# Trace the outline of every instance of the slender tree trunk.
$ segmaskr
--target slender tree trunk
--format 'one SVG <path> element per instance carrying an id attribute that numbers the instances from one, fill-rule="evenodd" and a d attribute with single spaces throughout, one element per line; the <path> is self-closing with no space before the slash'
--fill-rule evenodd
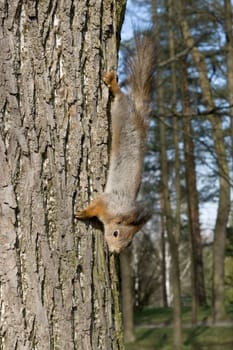
<path id="1" fill-rule="evenodd" d="M 116 10 L 115 1 L 33 1 L 7 0 L 1 3 L 0 44 L 0 82 L 1 86 L 0 103 L 0 300 L 1 325 L 0 330 L 0 350 L 91 349 L 124 349 L 119 304 L 117 260 L 113 256 L 109 257 L 101 230 L 93 227 L 88 223 L 75 222 L 74 215 L 76 207 L 81 207 L 96 193 L 104 189 L 108 160 L 107 148 L 109 127 L 106 112 L 108 101 L 108 90 L 101 81 L 103 71 L 116 66 L 116 32 L 119 28 L 121 3 Z"/>
<path id="2" fill-rule="evenodd" d="M 219 321 L 225 318 L 224 297 L 224 267 L 225 247 L 226 229 L 230 208 L 230 190 L 229 171 L 228 166 L 221 118 L 210 113 L 208 118 L 212 125 L 212 133 L 214 144 L 219 177 L 219 198 L 216 223 L 215 224 L 214 234 L 213 275 L 213 315 L 214 321 Z M 183 13 L 185 4 L 183 0 L 179 0 L 180 9 L 179 9 L 180 23 L 185 43 L 191 54 L 199 74 L 199 80 L 202 91 L 203 101 L 210 112 L 213 111 L 215 107 L 211 92 L 210 84 L 207 73 L 207 68 L 203 54 L 195 47 L 195 43 L 186 20 Z"/>
<path id="3" fill-rule="evenodd" d="M 133 280 L 131 264 L 131 253 L 132 255 L 131 249 L 127 249 L 122 252 L 120 257 L 121 275 L 121 286 L 122 302 L 123 324 L 124 334 L 124 338 L 125 342 L 131 342 L 135 340 L 134 331 L 134 308 L 133 285 Z"/>
<path id="4" fill-rule="evenodd" d="M 195 324 L 197 320 L 197 313 L 199 306 L 202 306 L 206 304 L 206 300 L 204 278 L 204 270 L 202 254 L 202 245 L 200 228 L 199 217 L 198 195 L 197 186 L 195 163 L 194 147 L 191 115 L 190 100 L 186 70 L 187 69 L 185 61 L 182 66 L 181 76 L 182 78 L 182 92 L 183 110 L 184 116 L 183 120 L 184 130 L 185 165 L 186 181 L 187 191 L 189 223 L 191 242 L 192 260 L 191 258 L 192 268 L 192 320 Z"/>
<path id="5" fill-rule="evenodd" d="M 161 173 L 161 184 L 162 198 L 164 206 L 164 216 L 171 258 L 171 280 L 173 295 L 173 306 L 174 310 L 173 319 L 174 324 L 173 329 L 173 339 L 174 349 L 180 349 L 183 342 L 182 335 L 182 323 L 181 300 L 180 274 L 179 267 L 179 259 L 178 246 L 175 235 L 173 231 L 173 222 L 171 204 L 169 190 L 168 165 L 168 162 L 166 150 L 166 132 L 163 102 L 164 104 L 164 93 L 163 88 L 159 74 L 158 75 L 157 79 L 158 81 L 157 93 L 158 99 L 158 109 L 159 119 L 158 123 L 159 127 L 160 159 Z M 155 24 L 159 23 L 157 12 L 157 5 L 155 0 L 152 4 L 152 8 L 153 20 Z"/>
<path id="6" fill-rule="evenodd" d="M 176 199 L 175 208 L 175 233 L 176 241 L 179 242 L 180 238 L 180 231 L 181 223 L 180 225 L 181 205 L 181 190 L 180 185 L 181 181 L 180 176 L 180 165 L 179 142 L 179 126 L 178 121 L 176 115 L 177 93 L 176 67 L 175 60 L 172 60 L 171 65 L 171 105 L 172 123 L 172 127 L 173 139 L 175 154 L 175 161 L 174 165 L 175 171 L 175 195 Z M 173 11 L 172 0 L 167 0 L 168 12 L 168 36 L 169 54 L 170 58 L 175 57 L 175 45 L 173 27 L 173 21 L 174 15 Z"/>
<path id="7" fill-rule="evenodd" d="M 162 181 L 161 183 L 160 200 L 161 216 L 160 214 L 161 228 L 161 243 L 162 261 L 162 265 L 161 269 L 162 273 L 162 295 L 163 305 L 164 307 L 168 307 L 167 287 L 166 286 L 167 280 L 166 251 L 166 231 L 164 213 L 164 195 Z"/>
<path id="8" fill-rule="evenodd" d="M 230 108 L 229 112 L 230 112 L 231 124 L 230 131 L 231 129 L 231 134 L 232 158 L 233 156 L 233 59 L 232 61 L 233 53 L 233 34 L 232 30 L 233 20 L 232 9 L 232 5 L 230 0 L 226 0 L 224 1 L 225 13 L 225 24 L 226 42 L 226 46 L 227 68 L 227 79 L 228 89 L 227 89 Z"/>
<path id="9" fill-rule="evenodd" d="M 173 301 L 174 315 L 173 319 L 174 323 L 174 349 L 180 349 L 182 342 L 182 325 L 181 302 L 180 273 L 179 268 L 179 262 L 178 245 L 173 230 L 173 222 L 171 206 L 169 190 L 168 171 L 168 163 L 166 151 L 166 145 L 164 116 L 162 104 L 163 98 L 163 88 L 161 85 L 158 91 L 158 106 L 160 118 L 159 121 L 160 148 L 161 179 L 162 188 L 164 199 L 164 214 L 166 222 L 166 227 L 169 244 L 170 251 L 172 263 L 171 272 L 171 278 L 173 294 Z"/>

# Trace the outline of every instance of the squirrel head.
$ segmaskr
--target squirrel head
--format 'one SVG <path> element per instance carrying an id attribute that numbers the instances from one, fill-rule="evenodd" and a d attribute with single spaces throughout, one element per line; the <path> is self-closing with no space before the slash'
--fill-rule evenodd
<path id="1" fill-rule="evenodd" d="M 130 245 L 134 236 L 142 227 L 148 221 L 151 216 L 151 213 L 144 209 L 140 208 L 135 208 L 134 210 L 126 214 L 117 216 L 104 225 L 105 231 L 105 238 L 107 242 L 108 246 L 110 252 L 119 254 L 123 250 Z"/>
<path id="2" fill-rule="evenodd" d="M 110 252 L 119 254 L 119 253 L 131 244 L 134 235 L 138 230 L 136 227 L 132 226 L 122 225 L 116 224 L 114 225 L 109 225 L 105 226 L 105 238 L 107 242 L 108 246 Z"/>

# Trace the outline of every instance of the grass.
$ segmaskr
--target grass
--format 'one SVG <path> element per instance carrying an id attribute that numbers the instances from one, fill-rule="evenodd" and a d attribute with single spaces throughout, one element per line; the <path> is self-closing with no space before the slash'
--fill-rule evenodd
<path id="1" fill-rule="evenodd" d="M 173 312 L 172 308 L 147 308 L 141 311 L 137 311 L 135 314 L 135 321 L 136 325 L 144 325 L 148 324 L 153 325 L 163 324 L 167 325 L 172 323 L 173 317 Z M 209 319 L 211 319 L 211 308 L 207 306 L 202 308 L 201 308 L 198 314 L 198 321 L 205 321 Z M 190 324 L 192 318 L 191 313 L 191 307 L 183 307 L 182 310 L 182 315 L 183 323 L 189 322 Z M 229 308 L 227 311 L 227 315 L 228 319 L 229 321 L 229 319 L 233 321 L 233 309 Z"/>
<path id="2" fill-rule="evenodd" d="M 173 350 L 172 342 L 173 330 L 171 326 L 172 322 L 172 309 L 166 308 L 155 309 L 149 308 L 140 312 L 136 312 L 135 317 L 135 324 L 136 326 L 135 331 L 136 341 L 126 345 L 126 350 Z M 233 327 L 209 327 L 203 326 L 191 327 L 187 327 L 191 322 L 191 310 L 188 306 L 183 309 L 183 323 L 186 327 L 184 327 L 184 345 L 181 350 L 233 350 Z M 208 308 L 203 308 L 198 315 L 198 320 L 207 320 L 211 315 L 211 310 Z"/>
<path id="3" fill-rule="evenodd" d="M 214 350 L 218 345 L 218 349 L 231 350 L 233 349 L 233 335 L 232 328 L 217 328 L 197 327 L 197 328 L 184 329 L 184 345 L 181 350 L 193 350 L 208 349 Z M 172 341 L 172 328 L 156 328 L 152 329 L 140 328 L 136 328 L 136 341 L 132 343 L 126 345 L 126 350 L 173 350 Z"/>

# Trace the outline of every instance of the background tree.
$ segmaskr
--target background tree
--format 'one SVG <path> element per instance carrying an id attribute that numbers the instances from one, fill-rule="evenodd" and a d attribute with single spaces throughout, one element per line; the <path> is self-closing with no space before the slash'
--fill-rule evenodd
<path id="1" fill-rule="evenodd" d="M 187 73 L 187 65 L 184 59 L 180 72 L 182 81 L 181 93 L 182 97 L 182 107 L 184 116 L 183 119 L 184 151 L 185 163 L 185 172 L 187 193 L 188 215 L 188 224 L 190 233 L 191 247 L 192 278 L 192 320 L 195 324 L 197 320 L 197 314 L 199 307 L 204 305 L 207 303 L 206 298 L 204 278 L 204 272 L 202 252 L 202 244 L 200 223 L 199 214 L 199 203 L 195 164 L 195 152 L 192 125 L 192 116 L 191 118 L 192 111 L 191 107 Z"/>
<path id="2" fill-rule="evenodd" d="M 131 342 L 135 340 L 134 331 L 134 297 L 133 278 L 133 274 L 131 265 L 132 259 L 132 252 L 130 247 L 122 252 L 120 257 L 121 285 L 121 295 L 122 309 L 123 323 L 124 339 L 126 343 Z"/>
<path id="3" fill-rule="evenodd" d="M 224 20 L 225 38 L 226 42 L 225 46 L 226 50 L 227 74 L 227 96 L 229 103 L 230 108 L 229 109 L 229 114 L 231 119 L 230 128 L 231 141 L 232 149 L 232 158 L 233 156 L 233 63 L 232 59 L 233 53 L 233 38 L 232 25 L 233 19 L 232 8 L 232 4 L 230 0 L 225 0 L 224 3 Z"/>
<path id="4" fill-rule="evenodd" d="M 154 240 L 151 234 L 151 228 L 155 226 L 152 220 L 152 225 L 148 225 L 147 227 L 144 227 L 143 231 L 136 238 L 133 249 L 133 256 L 132 261 L 134 282 L 135 308 L 140 312 L 145 306 L 152 305 L 159 300 L 161 292 L 160 283 L 161 285 L 161 273 L 160 262 L 161 256 L 159 247 L 158 240 Z"/>
<path id="5" fill-rule="evenodd" d="M 192 295 L 193 313 L 193 321 L 195 321 L 199 305 L 205 304 L 207 299 L 214 307 L 213 318 L 217 321 L 225 317 L 224 305 L 226 301 L 225 296 L 224 271 L 226 229 L 229 222 L 229 213 L 232 206 L 230 199 L 232 191 L 232 125 L 231 78 L 232 26 L 232 4 L 228 1 L 222 2 L 217 0 L 212 2 L 192 1 L 188 3 L 180 0 L 171 2 L 167 0 L 157 2 L 148 0 L 136 2 L 142 9 L 135 14 L 140 18 L 139 12 L 143 12 L 142 27 L 151 22 L 156 24 L 155 36 L 158 41 L 158 48 L 157 52 L 159 73 L 158 85 L 154 94 L 154 112 L 157 117 L 151 123 L 151 132 L 149 136 L 149 151 L 146 159 L 145 178 L 151 185 L 146 187 L 151 190 L 153 183 L 155 190 L 154 198 L 156 210 L 160 202 L 162 235 L 167 238 L 167 231 L 164 218 L 166 197 L 163 193 L 164 189 L 169 196 L 172 231 L 180 238 L 178 249 L 182 253 L 184 248 L 190 252 L 191 272 L 188 264 L 186 276 L 190 278 L 189 282 L 181 280 L 181 297 Z M 167 181 L 164 181 L 164 170 L 159 174 L 162 162 L 161 151 L 161 133 L 159 124 L 163 120 L 165 150 L 164 154 L 167 160 Z M 165 257 L 163 265 L 168 269 L 164 275 L 169 282 L 169 256 Z M 205 226 L 210 224 L 213 231 L 214 241 L 213 246 L 211 232 L 206 233 Z M 214 212 L 207 222 L 207 217 L 213 206 L 216 206 L 216 221 Z M 188 257 L 181 253 L 180 267 Z M 212 263 L 212 278 L 207 271 Z M 172 293 L 168 292 L 168 300 L 171 300 Z M 144 13 L 146 7 L 148 11 L 148 18 Z M 214 260 L 210 259 L 212 249 Z M 157 101 L 160 92 L 159 107 Z M 210 289 L 211 279 L 214 283 Z M 186 239 L 189 231 L 190 238 Z M 206 298 L 205 287 L 208 293 Z M 208 205 L 209 212 L 205 209 Z M 205 286 L 204 277 L 207 281 Z"/>
<path id="6" fill-rule="evenodd" d="M 210 121 L 212 128 L 212 133 L 214 144 L 214 150 L 216 154 L 219 179 L 219 199 L 216 223 L 215 225 L 214 242 L 213 278 L 213 308 L 214 318 L 217 322 L 225 317 L 224 304 L 224 268 L 225 246 L 226 229 L 230 210 L 230 189 L 229 172 L 223 133 L 221 117 L 214 115 L 215 104 L 208 75 L 208 70 L 205 61 L 205 57 L 197 47 L 190 30 L 185 14 L 185 3 L 181 0 L 179 3 L 179 15 L 183 37 L 186 45 L 189 49 L 199 75 L 199 80 L 202 91 L 202 99 L 209 112 L 208 119 Z"/>
<path id="7" fill-rule="evenodd" d="M 109 257 L 100 229 L 74 220 L 74 210 L 83 205 L 104 187 L 108 161 L 108 119 L 106 113 L 108 102 L 108 90 L 102 83 L 103 70 L 116 68 L 117 46 L 116 39 L 119 34 L 124 8 L 124 0 L 116 5 L 113 1 L 55 1 L 25 2 L 13 0 L 0 3 L 1 23 L 0 82 L 1 86 L 0 107 L 0 274 L 1 281 L 0 306 L 1 321 L 0 334 L 0 349 L 123 349 L 116 262 L 114 256 Z"/>
<path id="8" fill-rule="evenodd" d="M 166 229 L 169 245 L 169 250 L 171 257 L 172 268 L 171 271 L 171 280 L 173 291 L 173 297 L 174 319 L 174 345 L 175 349 L 179 349 L 182 344 L 182 327 L 181 304 L 181 295 L 180 276 L 179 261 L 178 242 L 177 238 L 174 233 L 173 226 L 172 211 L 171 206 L 171 202 L 169 190 L 168 169 L 168 163 L 166 151 L 165 133 L 166 131 L 163 115 L 164 115 L 163 110 L 159 102 L 159 111 L 161 111 L 160 118 L 159 126 L 160 140 L 160 146 L 161 178 L 161 183 L 164 201 L 164 213 Z M 159 100 L 161 95 L 159 92 Z M 160 87 L 159 91 L 161 91 L 162 88 Z"/>

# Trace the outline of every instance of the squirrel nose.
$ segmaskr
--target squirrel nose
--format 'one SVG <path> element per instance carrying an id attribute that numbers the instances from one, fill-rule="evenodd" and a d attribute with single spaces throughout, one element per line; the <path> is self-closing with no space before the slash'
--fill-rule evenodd
<path id="1" fill-rule="evenodd" d="M 118 248 L 113 247 L 109 247 L 109 250 L 111 254 L 115 254 L 115 255 L 120 253 L 121 250 Z"/>

